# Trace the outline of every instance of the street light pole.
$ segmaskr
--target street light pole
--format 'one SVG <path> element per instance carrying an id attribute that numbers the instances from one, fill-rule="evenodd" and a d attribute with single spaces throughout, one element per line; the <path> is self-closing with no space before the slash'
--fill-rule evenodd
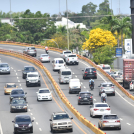
<path id="1" fill-rule="evenodd" d="M 67 18 L 67 39 L 68 49 L 69 51 L 69 40 L 68 27 L 68 11 L 67 0 L 66 1 L 66 6 Z"/>
<path id="2" fill-rule="evenodd" d="M 11 10 L 11 0 L 10 1 L 10 20 L 12 23 L 12 19 Z"/>
<path id="3" fill-rule="evenodd" d="M 50 40 L 54 42 L 57 46 L 59 49 L 59 46 L 54 40 L 50 39 L 42 39 L 45 40 Z"/>

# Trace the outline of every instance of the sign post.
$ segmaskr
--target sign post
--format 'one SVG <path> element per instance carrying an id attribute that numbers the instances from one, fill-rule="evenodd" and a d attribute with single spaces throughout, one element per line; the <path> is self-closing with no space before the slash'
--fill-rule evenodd
<path id="1" fill-rule="evenodd" d="M 117 58 L 122 57 L 122 47 L 117 47 L 116 50 L 116 57 L 119 57 Z"/>

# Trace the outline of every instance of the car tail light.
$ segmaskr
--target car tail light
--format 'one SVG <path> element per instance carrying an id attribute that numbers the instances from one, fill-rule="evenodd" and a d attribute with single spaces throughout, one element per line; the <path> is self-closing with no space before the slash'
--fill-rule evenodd
<path id="1" fill-rule="evenodd" d="M 104 87 L 101 87 L 102 90 Z"/>
<path id="2" fill-rule="evenodd" d="M 103 123 L 108 123 L 110 121 L 103 121 Z"/>
<path id="3" fill-rule="evenodd" d="M 81 97 L 78 98 L 81 99 Z"/>
<path id="4" fill-rule="evenodd" d="M 94 111 L 100 110 L 98 109 L 94 109 Z"/>
<path id="5" fill-rule="evenodd" d="M 68 60 L 69 62 L 69 59 Z"/>
<path id="6" fill-rule="evenodd" d="M 92 71 L 95 73 L 96 73 L 96 71 Z"/>
<path id="7" fill-rule="evenodd" d="M 129 84 L 132 85 L 132 82 Z"/>
<path id="8" fill-rule="evenodd" d="M 120 122 L 120 120 L 116 120 L 118 121 L 114 121 L 116 122 Z"/>
<path id="9" fill-rule="evenodd" d="M 36 51 L 35 49 L 34 51 Z"/>
<path id="10" fill-rule="evenodd" d="M 92 98 L 92 96 L 89 97 Z"/>
<path id="11" fill-rule="evenodd" d="M 77 59 L 78 61 L 78 56 Z"/>
<path id="12" fill-rule="evenodd" d="M 43 59 L 42 57 L 41 59 Z"/>
<path id="13" fill-rule="evenodd" d="M 105 110 L 110 110 L 110 108 L 108 108 Z"/>
<path id="14" fill-rule="evenodd" d="M 50 60 L 50 57 L 49 58 Z"/>
<path id="15" fill-rule="evenodd" d="M 114 86 L 110 87 L 113 88 L 114 88 Z"/>
<path id="16" fill-rule="evenodd" d="M 89 72 L 84 72 L 87 73 Z"/>
<path id="17" fill-rule="evenodd" d="M 28 53 L 30 50 L 27 50 Z"/>

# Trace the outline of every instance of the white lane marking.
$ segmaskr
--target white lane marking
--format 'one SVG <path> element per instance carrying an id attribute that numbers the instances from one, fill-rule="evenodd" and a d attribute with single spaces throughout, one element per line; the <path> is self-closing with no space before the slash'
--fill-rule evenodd
<path id="1" fill-rule="evenodd" d="M 132 124 L 126 123 L 127 125 L 131 125 Z"/>
<path id="2" fill-rule="evenodd" d="M 22 70 L 17 70 L 20 71 Z"/>
<path id="3" fill-rule="evenodd" d="M 13 67 L 10 68 L 13 69 Z"/>
<path id="4" fill-rule="evenodd" d="M 21 84 L 20 85 L 21 87 Z"/>
<path id="5" fill-rule="evenodd" d="M 18 82 L 20 82 L 19 79 Z"/>
<path id="6" fill-rule="evenodd" d="M 17 76 L 17 73 L 16 74 Z"/>
<path id="7" fill-rule="evenodd" d="M 14 70 L 15 72 L 17 71 L 15 70 Z"/>
<path id="8" fill-rule="evenodd" d="M 38 125 L 38 122 L 35 123 Z"/>
<path id="9" fill-rule="evenodd" d="M 76 74 L 75 77 L 77 77 Z"/>
<path id="10" fill-rule="evenodd" d="M 96 101 L 96 99 L 93 100 Z"/>
<path id="11" fill-rule="evenodd" d="M 0 134 L 3 134 L 2 126 L 1 125 L 1 121 L 0 123 Z"/>
<path id="12" fill-rule="evenodd" d="M 43 129 L 39 128 L 40 131 L 43 131 L 41 130 Z"/>
<path id="13" fill-rule="evenodd" d="M 123 120 L 121 117 L 120 120 Z"/>
<path id="14" fill-rule="evenodd" d="M 31 111 L 29 108 L 28 111 Z"/>
<path id="15" fill-rule="evenodd" d="M 34 115 L 32 113 L 29 114 Z"/>
<path id="16" fill-rule="evenodd" d="M 81 84 L 83 84 L 82 81 Z"/>
<path id="17" fill-rule="evenodd" d="M 73 74 L 75 74 L 74 71 Z"/>
<path id="18" fill-rule="evenodd" d="M 85 85 L 84 88 L 86 88 Z"/>
<path id="19" fill-rule="evenodd" d="M 17 79 L 19 79 L 18 76 Z"/>
<path id="20" fill-rule="evenodd" d="M 35 120 L 35 117 L 32 118 Z"/>

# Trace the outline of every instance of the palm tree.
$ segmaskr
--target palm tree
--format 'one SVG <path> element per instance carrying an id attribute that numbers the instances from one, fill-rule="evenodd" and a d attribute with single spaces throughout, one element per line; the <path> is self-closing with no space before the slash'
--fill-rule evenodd
<path id="1" fill-rule="evenodd" d="M 131 29 L 132 27 L 132 25 L 129 17 L 124 17 L 122 18 L 116 18 L 113 23 L 114 23 L 114 26 L 112 27 L 112 31 L 116 31 L 121 34 L 121 45 L 123 49 L 123 33 L 127 27 L 128 28 Z M 124 51 L 123 52 L 124 54 Z"/>
<path id="2" fill-rule="evenodd" d="M 66 26 L 59 25 L 57 29 L 56 28 L 56 32 L 62 34 L 66 34 L 67 28 L 66 30 Z"/>

